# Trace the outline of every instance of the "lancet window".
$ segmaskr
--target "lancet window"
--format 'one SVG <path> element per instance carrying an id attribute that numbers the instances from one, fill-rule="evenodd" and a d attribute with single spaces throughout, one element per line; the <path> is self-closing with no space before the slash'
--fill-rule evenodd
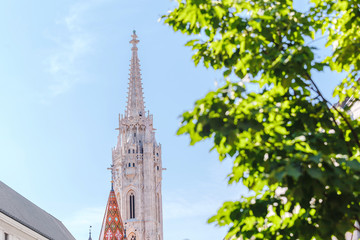
<path id="1" fill-rule="evenodd" d="M 129 195 L 129 199 L 130 215 L 130 219 L 134 219 L 135 217 L 135 197 L 134 193 L 132 193 Z"/>

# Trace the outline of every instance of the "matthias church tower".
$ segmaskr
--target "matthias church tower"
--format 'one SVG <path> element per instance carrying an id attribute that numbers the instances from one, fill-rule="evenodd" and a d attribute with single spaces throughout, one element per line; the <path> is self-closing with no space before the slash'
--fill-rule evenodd
<path id="1" fill-rule="evenodd" d="M 146 240 L 163 240 L 162 196 L 161 188 L 162 174 L 161 145 L 156 142 L 153 124 L 153 115 L 145 111 L 144 101 L 137 44 L 139 41 L 134 30 L 130 43 L 132 44 L 132 52 L 127 102 L 125 113 L 119 116 L 119 121 L 117 145 L 112 149 L 112 167 L 114 188 L 119 205 L 121 216 L 125 224 L 127 235 L 127 239 Z"/>

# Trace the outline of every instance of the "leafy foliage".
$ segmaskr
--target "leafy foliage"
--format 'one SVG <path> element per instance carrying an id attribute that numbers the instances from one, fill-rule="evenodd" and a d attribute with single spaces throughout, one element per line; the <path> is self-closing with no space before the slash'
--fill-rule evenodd
<path id="1" fill-rule="evenodd" d="M 183 122 L 177 134 L 189 134 L 192 144 L 207 138 L 213 138 L 213 149 L 217 150 L 220 160 L 231 157 L 234 161 L 232 171 L 229 175 L 229 184 L 240 181 L 255 194 L 235 202 L 226 202 L 208 222 L 231 226 L 226 238 L 259 239 L 329 239 L 333 236 L 343 240 L 346 231 L 354 231 L 354 225 L 360 215 L 360 144 L 359 140 L 360 124 L 358 120 L 352 120 L 347 112 L 351 104 L 344 109 L 331 105 L 323 96 L 312 77 L 313 71 L 323 71 L 325 67 L 340 72 L 344 70 L 349 74 L 334 91 L 334 97 L 339 97 L 340 102 L 353 97 L 352 104 L 359 99 L 360 41 L 360 0 L 312 0 L 305 12 L 294 9 L 292 0 L 225 0 L 221 1 L 207 0 L 178 0 L 179 6 L 162 19 L 175 30 L 200 37 L 187 43 L 194 51 L 193 59 L 196 65 L 201 62 L 204 66 L 222 70 L 225 77 L 236 78 L 196 102 L 194 109 L 183 114 Z M 327 38 L 326 46 L 333 46 L 333 51 L 323 59 L 315 58 L 316 50 L 312 43 L 323 37 Z M 245 77 L 258 86 L 258 92 L 248 91 L 244 82 Z"/>

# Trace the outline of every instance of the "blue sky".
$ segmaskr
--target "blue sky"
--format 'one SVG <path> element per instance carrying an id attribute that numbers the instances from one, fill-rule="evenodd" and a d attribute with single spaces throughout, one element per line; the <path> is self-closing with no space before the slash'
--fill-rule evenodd
<path id="1" fill-rule="evenodd" d="M 175 136 L 180 123 L 180 114 L 192 107 L 195 100 L 214 88 L 214 82 L 222 80 L 221 73 L 194 66 L 191 60 L 191 50 L 183 46 L 188 38 L 172 31 L 157 19 L 175 6 L 174 2 L 166 0 L 149 1 L 145 0 L 124 1 L 120 0 L 83 0 L 41 1 L 11 0 L 3 1 L 0 10 L 0 110 L 0 152 L 1 180 L 30 200 L 62 221 L 77 239 L 87 239 L 89 225 L 93 225 L 93 238 L 97 240 L 110 188 L 110 173 L 107 169 L 111 162 L 111 149 L 116 143 L 118 113 L 124 113 L 131 51 L 129 42 L 134 28 L 140 39 L 139 48 L 146 108 L 154 115 L 154 125 L 157 130 L 157 141 L 162 144 L 164 173 L 163 182 L 164 239 L 169 240 L 188 240 L 222 239 L 227 229 L 207 224 L 207 219 L 215 213 L 223 201 L 238 199 L 241 194 L 247 194 L 242 186 L 226 186 L 226 176 L 231 167 L 231 161 L 218 162 L 216 153 L 209 153 L 210 143 L 206 142 L 190 147 L 188 138 Z M 327 81 L 319 81 L 328 97 L 339 77 L 331 73 L 316 76 Z"/>

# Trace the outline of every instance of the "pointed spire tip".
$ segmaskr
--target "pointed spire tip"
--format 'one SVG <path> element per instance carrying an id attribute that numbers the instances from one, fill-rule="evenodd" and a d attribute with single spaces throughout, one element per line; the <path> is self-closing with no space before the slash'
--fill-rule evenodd
<path id="1" fill-rule="evenodd" d="M 92 226 L 90 226 L 89 229 L 89 240 L 92 240 L 91 234 L 91 230 Z"/>
<path id="2" fill-rule="evenodd" d="M 128 94 L 126 112 L 126 117 L 133 116 L 142 116 L 144 112 L 144 108 L 145 108 L 144 104 L 142 83 L 141 80 L 140 65 L 137 53 L 137 44 L 140 42 L 138 41 L 135 29 L 133 32 L 132 38 L 130 42 L 132 45 L 132 57 L 130 61 L 130 68 L 129 79 Z"/>

